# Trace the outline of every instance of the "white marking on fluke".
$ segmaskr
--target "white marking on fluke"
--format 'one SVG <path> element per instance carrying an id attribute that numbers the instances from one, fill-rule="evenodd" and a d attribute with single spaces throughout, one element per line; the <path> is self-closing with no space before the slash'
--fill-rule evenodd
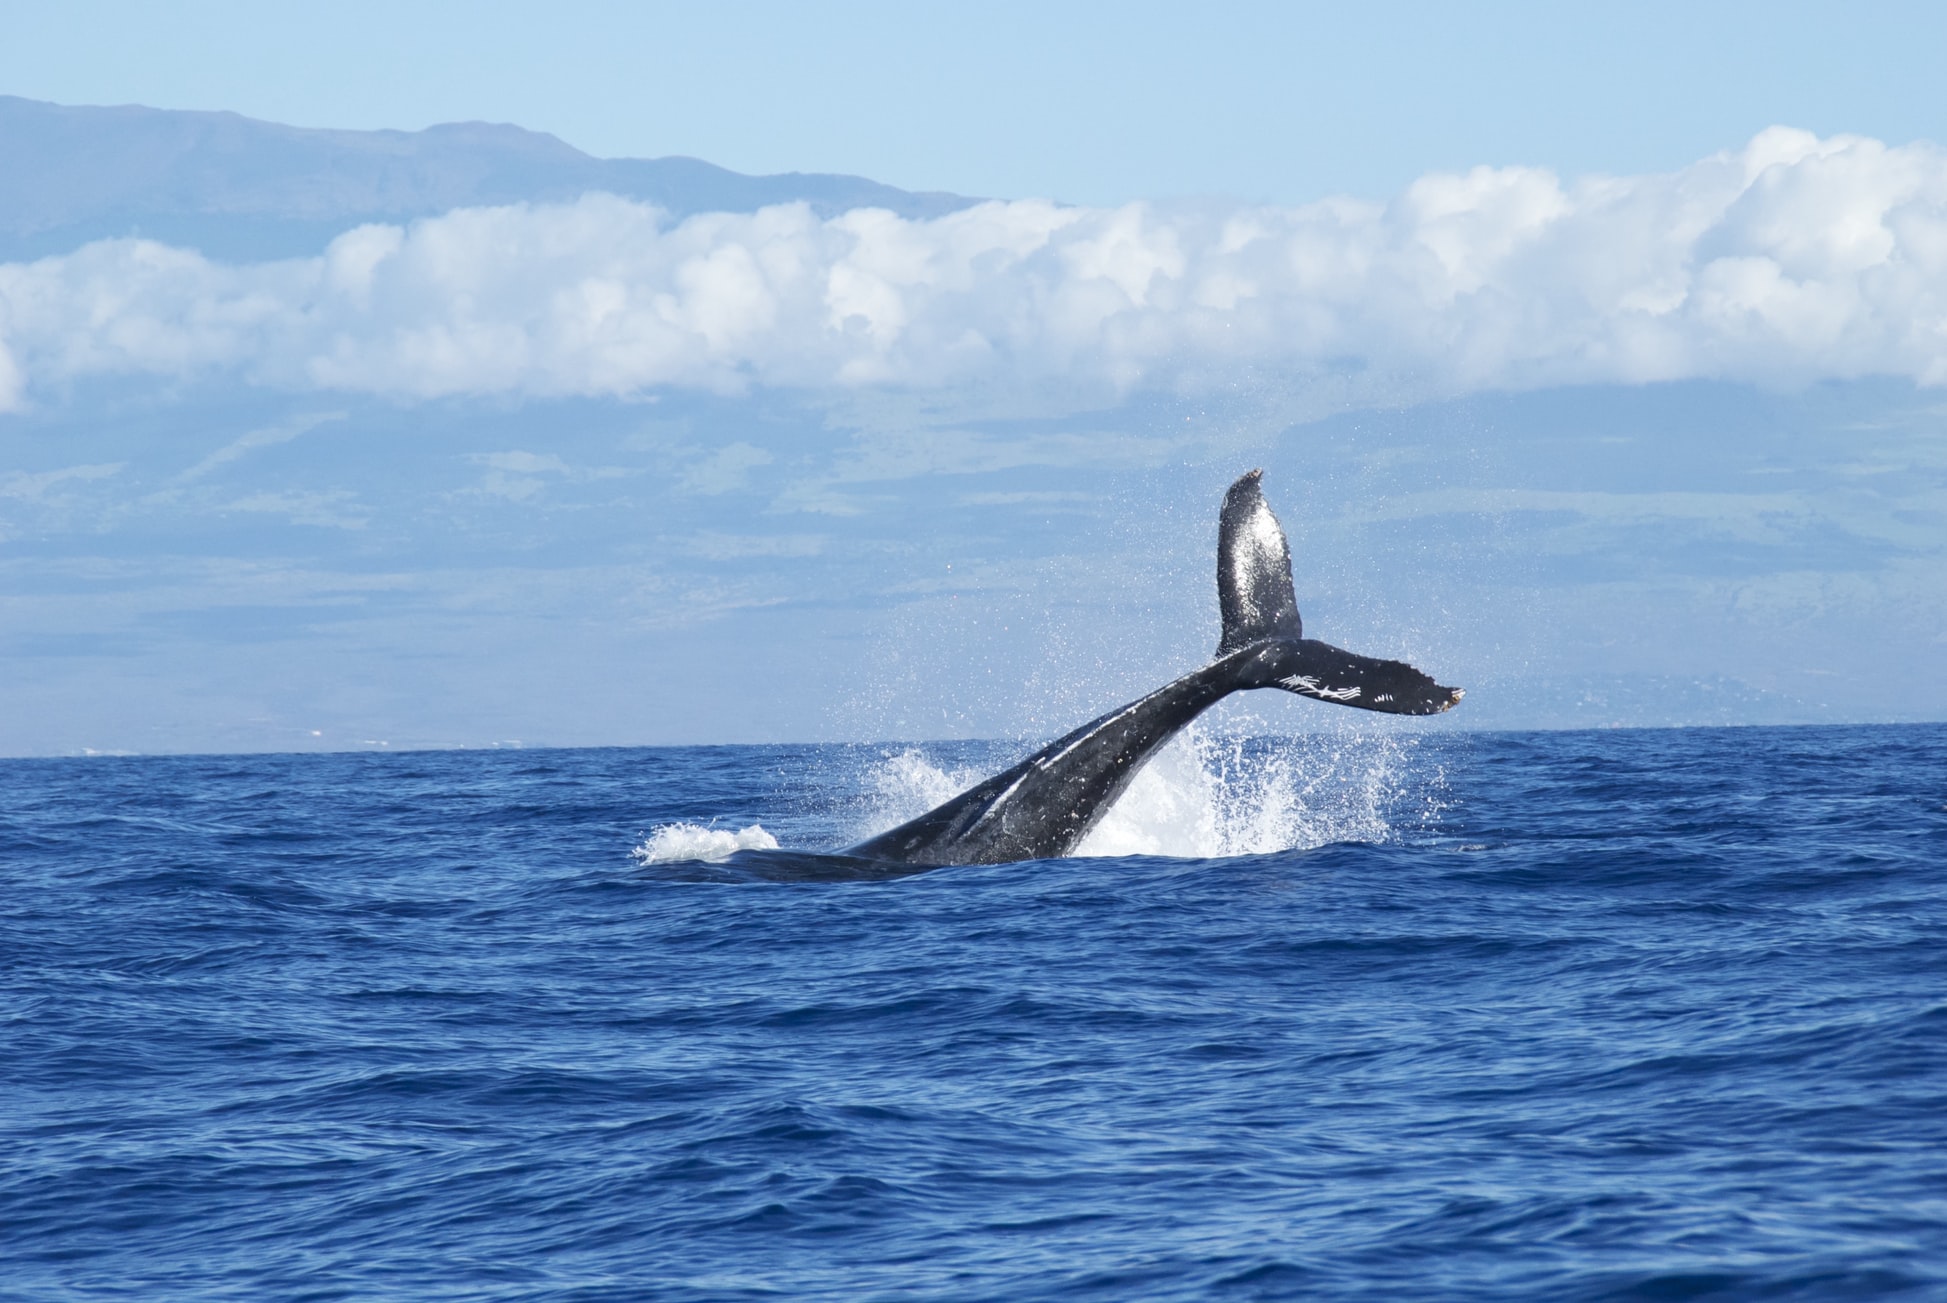
<path id="1" fill-rule="evenodd" d="M 1291 690 L 1306 693 L 1326 700 L 1337 701 L 1352 701 L 1361 696 L 1361 688 L 1355 685 L 1339 689 L 1323 687 L 1316 677 L 1294 674 L 1279 681 L 1281 685 Z"/>

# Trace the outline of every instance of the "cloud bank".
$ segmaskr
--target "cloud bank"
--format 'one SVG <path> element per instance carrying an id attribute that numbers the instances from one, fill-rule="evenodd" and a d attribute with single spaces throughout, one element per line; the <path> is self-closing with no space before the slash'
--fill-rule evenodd
<path id="1" fill-rule="evenodd" d="M 100 377 L 142 375 L 185 381 L 223 373 L 269 387 L 424 398 L 454 395 L 638 395 L 663 387 L 840 389 L 1050 383 L 1119 392 L 1148 387 L 1194 392 L 1254 377 L 1331 373 L 1395 396 L 1575 383 L 1711 378 L 1781 383 L 1876 374 L 1947 383 L 1947 150 L 1778 129 L 1673 173 L 1564 182 L 1545 169 L 1489 168 L 1423 177 L 1388 204 L 1336 199 L 1297 208 L 1133 205 L 1101 210 L 1030 201 L 988 203 L 927 221 L 864 208 L 821 221 L 803 204 L 669 222 L 656 208 L 596 193 L 571 204 L 462 209 L 406 226 L 366 225 L 339 236 L 320 257 L 234 266 L 142 239 L 102 241 L 43 261 L 0 265 L 0 410 Z"/>

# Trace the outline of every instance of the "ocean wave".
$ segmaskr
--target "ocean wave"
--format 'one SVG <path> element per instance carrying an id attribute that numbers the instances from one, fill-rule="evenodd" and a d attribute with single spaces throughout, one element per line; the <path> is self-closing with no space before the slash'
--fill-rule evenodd
<path id="1" fill-rule="evenodd" d="M 1338 838 L 1335 846 L 1219 859 L 1098 858 L 960 868 L 879 883 L 799 872 L 766 845 L 834 846 L 866 819 L 903 817 L 1021 754 L 981 743 L 503 753 L 0 762 L 6 869 L 0 1278 L 8 1298 L 349 1296 L 407 1300 L 1020 1298 L 1937 1298 L 1947 1286 L 1937 1155 L 1947 1151 L 1947 876 L 1942 873 L 1947 726 L 1432 735 L 1402 746 L 1353 731 L 1287 740 L 1190 739 L 1101 833 L 1228 846 Z M 640 870 L 622 851 L 639 857 L 731 854 L 727 866 Z"/>

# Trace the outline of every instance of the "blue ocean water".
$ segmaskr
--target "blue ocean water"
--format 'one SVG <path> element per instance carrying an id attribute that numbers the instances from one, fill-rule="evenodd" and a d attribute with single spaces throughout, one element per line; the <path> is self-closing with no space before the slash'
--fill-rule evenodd
<path id="1" fill-rule="evenodd" d="M 1947 726 L 1359 736 L 1184 745 L 1083 858 L 833 882 L 817 857 L 749 847 L 831 848 L 1007 756 L 1002 748 L 729 748 L 1 761 L 0 1297 L 186 1299 L 1595 1299 L 1947 1297 Z"/>

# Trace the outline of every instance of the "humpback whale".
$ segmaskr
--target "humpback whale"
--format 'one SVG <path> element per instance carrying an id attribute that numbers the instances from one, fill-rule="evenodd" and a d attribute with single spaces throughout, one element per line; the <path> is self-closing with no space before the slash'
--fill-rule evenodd
<path id="1" fill-rule="evenodd" d="M 1085 837 L 1157 749 L 1205 710 L 1236 691 L 1269 687 L 1340 705 L 1395 714 L 1426 715 L 1449 710 L 1464 694 L 1401 662 L 1361 656 L 1303 636 L 1284 531 L 1262 495 L 1260 470 L 1251 470 L 1229 487 L 1220 513 L 1217 579 L 1223 632 L 1212 662 L 1053 741 L 1024 760 L 917 818 L 850 848 L 841 854 L 888 862 L 932 866 L 996 863 L 1065 856 Z"/>

